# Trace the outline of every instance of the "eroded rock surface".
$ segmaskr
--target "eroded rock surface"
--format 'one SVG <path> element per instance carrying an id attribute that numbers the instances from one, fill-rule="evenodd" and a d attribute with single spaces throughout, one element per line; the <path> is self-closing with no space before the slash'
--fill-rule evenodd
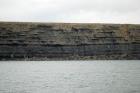
<path id="1" fill-rule="evenodd" d="M 60 60 L 58 59 L 63 60 L 67 59 L 70 60 L 99 59 L 140 59 L 140 25 L 122 24 L 79 24 L 57 23 L 27 23 L 5 22 L 0 22 L 0 60 Z"/>

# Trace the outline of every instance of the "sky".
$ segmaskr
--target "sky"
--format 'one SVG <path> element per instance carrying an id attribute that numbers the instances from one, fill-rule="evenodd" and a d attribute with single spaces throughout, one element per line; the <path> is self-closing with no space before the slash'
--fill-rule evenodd
<path id="1" fill-rule="evenodd" d="M 32 22 L 56 22 L 75 23 L 125 23 L 140 24 L 140 0 L 0 0 L 0 21 L 13 21 Z"/>

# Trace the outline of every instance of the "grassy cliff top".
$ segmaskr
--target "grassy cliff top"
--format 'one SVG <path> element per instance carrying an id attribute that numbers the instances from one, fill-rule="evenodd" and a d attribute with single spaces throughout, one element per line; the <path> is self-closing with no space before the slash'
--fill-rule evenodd
<path id="1" fill-rule="evenodd" d="M 123 27 L 127 27 L 129 29 L 140 29 L 140 24 L 110 24 L 106 23 L 108 24 L 102 23 L 49 23 L 33 22 L 0 22 L 0 28 L 6 28 L 7 30 L 11 29 L 9 30 L 16 31 L 21 31 L 21 29 L 25 31 L 27 31 L 31 28 L 34 28 L 38 26 L 45 26 L 43 27 L 47 26 L 51 26 L 56 29 L 60 29 L 67 30 L 71 29 L 73 27 L 78 29 L 80 28 L 95 29 L 108 29 L 113 28 L 115 29 Z"/>

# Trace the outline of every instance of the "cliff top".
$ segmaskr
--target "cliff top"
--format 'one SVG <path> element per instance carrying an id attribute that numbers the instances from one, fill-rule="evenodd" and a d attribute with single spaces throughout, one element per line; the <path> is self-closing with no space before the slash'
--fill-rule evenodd
<path id="1" fill-rule="evenodd" d="M 116 29 L 121 27 L 125 27 L 124 26 L 128 28 L 129 29 L 140 29 L 140 24 L 119 24 L 103 23 L 45 23 L 41 22 L 43 23 L 39 22 L 0 22 L 0 28 L 4 28 L 9 29 L 13 31 L 20 31 L 21 29 L 24 30 L 28 30 L 32 28 L 36 28 L 37 25 L 37 27 L 41 26 L 39 27 L 51 26 L 55 29 L 61 29 L 68 30 L 72 28 L 73 27 L 78 29 L 80 28 L 95 29 L 108 29 L 112 28 L 110 29 L 115 28 L 113 29 L 117 28 Z"/>

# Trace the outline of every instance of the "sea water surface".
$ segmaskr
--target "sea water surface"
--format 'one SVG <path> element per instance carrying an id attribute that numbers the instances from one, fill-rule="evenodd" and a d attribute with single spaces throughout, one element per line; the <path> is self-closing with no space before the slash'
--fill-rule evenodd
<path id="1" fill-rule="evenodd" d="M 65 61 L 49 61 L 41 62 L 37 61 L 39 62 L 0 62 L 0 93 L 140 93 L 140 62 L 138 61 Z"/>

